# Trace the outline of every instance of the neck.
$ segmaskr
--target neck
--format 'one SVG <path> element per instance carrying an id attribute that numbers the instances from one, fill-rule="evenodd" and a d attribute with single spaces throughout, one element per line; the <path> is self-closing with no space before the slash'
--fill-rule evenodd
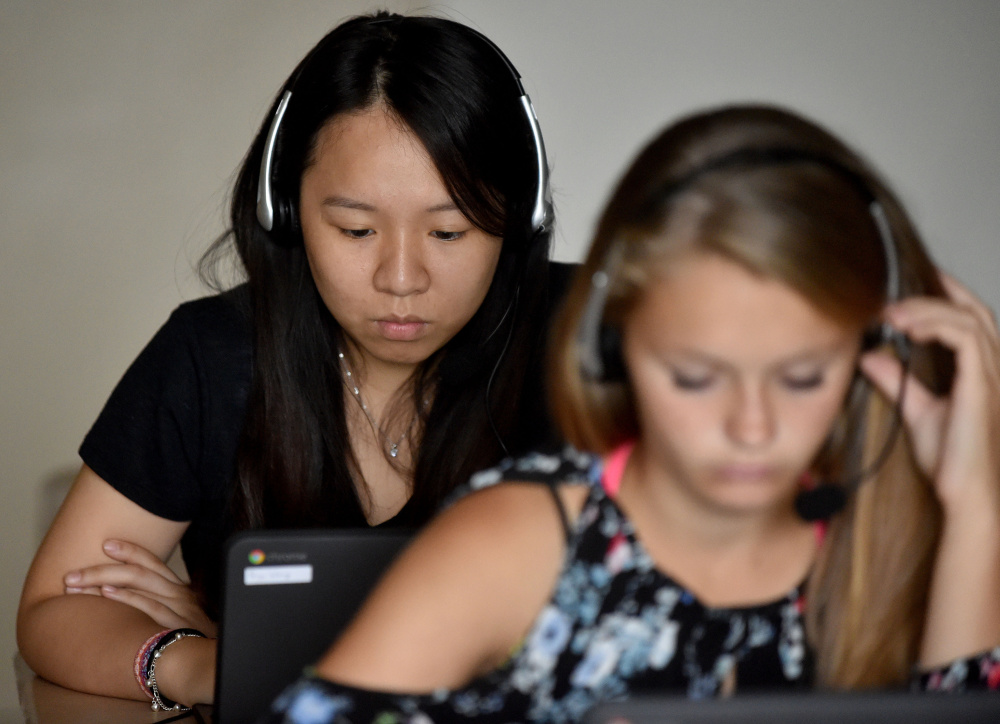
<path id="1" fill-rule="evenodd" d="M 356 458 L 366 457 L 362 451 L 373 443 L 378 453 L 373 459 L 382 459 L 397 473 L 409 467 L 415 443 L 412 437 L 419 418 L 419 407 L 409 388 L 416 365 L 387 364 L 377 359 L 363 367 L 352 367 L 348 350 L 339 352 L 338 364 L 349 395 L 353 397 L 358 406 L 348 406 L 345 413 Z M 373 471 L 360 462 L 363 478 L 367 480 Z"/>
<path id="2" fill-rule="evenodd" d="M 418 365 L 387 362 L 362 355 L 348 339 L 343 350 L 347 369 L 351 372 L 354 384 L 358 386 L 372 414 L 379 418 L 393 401 L 401 398 Z"/>
<path id="3" fill-rule="evenodd" d="M 797 517 L 791 498 L 768 508 L 735 511 L 711 504 L 671 478 L 639 443 L 625 471 L 619 501 L 635 526 L 636 534 L 659 567 L 691 591 L 707 606 L 739 606 L 770 601 L 785 595 L 804 580 L 815 557 L 816 541 L 812 527 Z"/>

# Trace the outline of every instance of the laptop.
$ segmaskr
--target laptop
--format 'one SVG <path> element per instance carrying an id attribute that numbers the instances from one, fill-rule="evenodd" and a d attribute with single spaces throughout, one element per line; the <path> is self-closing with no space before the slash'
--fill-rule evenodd
<path id="1" fill-rule="evenodd" d="M 412 537 L 413 531 L 396 529 L 343 529 L 339 530 L 249 531 L 234 535 L 228 543 L 219 636 L 213 720 L 214 724 L 245 724 L 257 720 L 281 690 L 300 676 L 304 667 L 315 662 L 325 652 L 349 622 L 386 569 Z"/>
<path id="2" fill-rule="evenodd" d="M 1000 722 L 1000 693 L 980 692 L 961 694 L 921 694 L 902 691 L 870 692 L 847 693 L 794 693 L 744 694 L 725 699 L 693 700 L 678 696 L 645 694 L 619 702 L 598 705 L 585 714 L 582 724 L 842 724 L 926 724 L 942 722 L 972 724 Z"/>

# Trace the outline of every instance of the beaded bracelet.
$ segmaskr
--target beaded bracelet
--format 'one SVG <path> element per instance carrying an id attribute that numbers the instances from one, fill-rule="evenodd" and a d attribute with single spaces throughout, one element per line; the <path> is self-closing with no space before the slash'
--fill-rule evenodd
<path id="1" fill-rule="evenodd" d="M 183 628 L 164 632 L 150 647 L 144 673 L 145 684 L 152 696 L 151 710 L 156 711 L 160 710 L 169 711 L 174 710 L 185 711 L 189 708 L 162 696 L 159 691 L 155 676 L 155 668 L 157 662 L 167 647 L 186 637 L 206 638 L 205 633 L 189 628 Z"/>
<path id="2" fill-rule="evenodd" d="M 153 693 L 149 688 L 146 682 L 146 673 L 148 669 L 149 660 L 152 649 L 161 639 L 167 635 L 171 631 L 166 629 L 148 638 L 145 642 L 138 650 L 134 660 L 133 671 L 136 679 L 141 690 L 150 700 L 154 699 Z"/>

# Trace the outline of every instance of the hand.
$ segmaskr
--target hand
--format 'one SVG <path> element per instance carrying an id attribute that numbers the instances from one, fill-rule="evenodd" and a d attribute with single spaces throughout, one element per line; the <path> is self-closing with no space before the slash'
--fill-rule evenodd
<path id="1" fill-rule="evenodd" d="M 66 594 L 81 593 L 96 595 L 124 603 L 143 612 L 166 629 L 194 628 L 213 638 L 217 635 L 217 626 L 205 613 L 199 604 L 195 593 L 158 557 L 143 547 L 126 541 L 108 540 L 103 545 L 104 553 L 117 563 L 93 566 L 68 573 L 64 579 Z"/>
<path id="2" fill-rule="evenodd" d="M 1000 517 L 1000 335 L 994 315 L 974 294 L 950 276 L 940 273 L 947 298 L 910 297 L 887 308 L 885 315 L 890 324 L 918 343 L 938 342 L 954 352 L 956 372 L 950 393 L 944 398 L 933 395 L 911 375 L 907 382 L 902 416 L 909 431 L 917 464 L 934 483 L 937 494 L 946 511 L 959 507 L 969 511 L 988 512 Z M 885 395 L 895 401 L 900 385 L 901 366 L 890 354 L 874 351 L 861 357 L 861 369 Z"/>

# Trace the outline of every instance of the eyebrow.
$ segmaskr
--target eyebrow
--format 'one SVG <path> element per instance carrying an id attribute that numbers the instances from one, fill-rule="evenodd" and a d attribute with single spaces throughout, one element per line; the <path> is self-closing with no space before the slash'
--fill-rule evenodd
<path id="1" fill-rule="evenodd" d="M 332 196 L 324 199 L 321 205 L 370 212 L 374 212 L 378 211 L 377 207 L 368 203 L 342 196 Z M 438 213 L 443 212 L 458 211 L 458 208 L 454 202 L 449 201 L 444 203 L 434 205 L 424 210 L 428 213 Z"/>
<path id="2" fill-rule="evenodd" d="M 376 209 L 373 205 L 346 197 L 338 196 L 333 196 L 323 199 L 322 206 L 328 206 L 366 211 L 375 211 Z"/>
<path id="3" fill-rule="evenodd" d="M 790 366 L 815 364 L 823 366 L 829 363 L 838 353 L 838 348 L 835 346 L 828 349 L 819 349 L 803 350 L 784 359 L 776 361 L 770 368 L 782 368 Z M 682 364 L 703 364 L 716 369 L 728 369 L 733 366 L 727 360 L 719 358 L 709 353 L 687 348 L 681 348 L 674 353 L 672 362 Z"/>

